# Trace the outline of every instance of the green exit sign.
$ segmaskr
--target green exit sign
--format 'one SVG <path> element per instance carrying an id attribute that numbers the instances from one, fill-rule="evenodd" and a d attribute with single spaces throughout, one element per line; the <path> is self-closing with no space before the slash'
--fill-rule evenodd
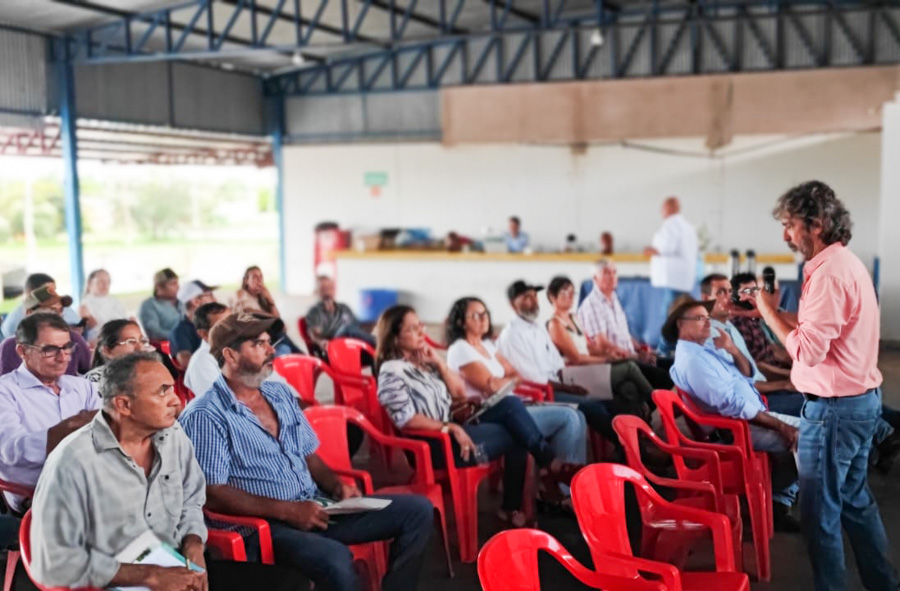
<path id="1" fill-rule="evenodd" d="M 368 172 L 364 173 L 364 185 L 367 187 L 382 187 L 387 185 L 388 176 L 386 172 L 379 171 L 377 172 Z"/>

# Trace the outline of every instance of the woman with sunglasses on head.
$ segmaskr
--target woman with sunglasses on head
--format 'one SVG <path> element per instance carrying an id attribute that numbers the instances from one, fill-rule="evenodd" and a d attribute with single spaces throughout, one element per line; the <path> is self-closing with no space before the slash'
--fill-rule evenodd
<path id="1" fill-rule="evenodd" d="M 497 517 L 515 527 L 525 527 L 526 519 L 522 509 L 528 453 L 532 455 L 541 470 L 542 480 L 548 488 L 570 480 L 577 468 L 559 460 L 518 397 L 507 396 L 480 415 L 477 424 L 451 422 L 451 405 L 467 400 L 465 382 L 426 343 L 422 324 L 412 306 L 396 305 L 383 312 L 376 327 L 377 342 L 376 367 L 378 374 L 378 399 L 397 429 L 436 430 L 450 435 L 457 467 L 465 467 L 504 457 L 504 472 L 503 501 Z M 433 461 L 438 469 L 444 465 L 444 457 L 435 439 L 426 439 L 432 450 Z"/>
<path id="2" fill-rule="evenodd" d="M 135 320 L 117 319 L 106 323 L 101 327 L 97 337 L 97 342 L 93 358 L 92 369 L 83 376 L 90 381 L 98 384 L 98 388 L 102 385 L 104 366 L 110 360 L 132 353 L 140 351 L 153 351 L 149 341 L 143 334 L 140 327 Z"/>
<path id="3" fill-rule="evenodd" d="M 563 276 L 557 276 L 552 279 L 547 288 L 547 297 L 553 307 L 554 316 L 547 322 L 547 329 L 554 344 L 565 360 L 567 366 L 595 365 L 599 366 L 608 365 L 609 378 L 616 414 L 626 413 L 640 416 L 649 422 L 651 403 L 652 386 L 642 373 L 640 368 L 634 361 L 617 359 L 612 355 L 591 343 L 575 317 L 571 312 L 575 299 L 575 287 L 571 280 Z"/>
<path id="4" fill-rule="evenodd" d="M 454 303 L 448 316 L 447 325 L 447 364 L 453 370 L 459 372 L 465 381 L 467 396 L 486 399 L 512 382 L 517 383 L 522 380 L 519 374 L 499 351 L 493 341 L 493 330 L 489 313 L 483 301 L 474 297 L 464 297 Z M 586 462 L 586 418 L 578 410 L 565 405 L 544 404 L 525 407 L 541 432 L 552 447 L 557 458 L 562 461 L 582 465 Z M 540 497 L 545 504 L 568 512 L 572 509 L 568 486 L 561 485 L 550 490 L 542 490 Z"/>
<path id="5" fill-rule="evenodd" d="M 236 313 L 246 312 L 251 313 L 261 313 L 271 316 L 280 318 L 280 313 L 273 297 L 264 282 L 263 274 L 259 266 L 254 265 L 247 268 L 242 279 L 241 287 L 236 293 L 231 305 L 232 310 Z M 277 357 L 290 354 L 297 354 L 304 353 L 287 335 L 284 330 L 279 334 L 273 336 L 273 345 Z"/>

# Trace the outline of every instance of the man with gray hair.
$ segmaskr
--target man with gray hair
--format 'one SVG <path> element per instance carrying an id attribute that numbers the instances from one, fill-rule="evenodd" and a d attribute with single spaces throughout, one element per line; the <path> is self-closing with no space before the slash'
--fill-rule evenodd
<path id="1" fill-rule="evenodd" d="M 205 481 L 191 443 L 176 420 L 180 405 L 171 375 L 155 353 L 139 352 L 115 359 L 108 364 L 101 392 L 104 407 L 91 422 L 60 444 L 48 458 L 38 483 L 33 503 L 31 575 L 39 584 L 52 587 L 124 587 L 141 586 L 153 589 L 192 590 L 262 588 L 298 588 L 299 580 L 292 572 L 252 563 L 206 562 L 204 551 L 207 529 L 204 523 Z M 162 542 L 178 550 L 185 560 L 184 567 L 129 563 L 121 552 L 149 530 Z"/>
<path id="2" fill-rule="evenodd" d="M 868 457 L 881 409 L 882 375 L 878 368 L 880 332 L 880 312 L 872 280 L 861 260 L 846 247 L 852 237 L 850 213 L 827 184 L 812 180 L 790 189 L 778 201 L 772 215 L 782 223 L 784 240 L 793 251 L 801 253 L 806 261 L 801 299 L 796 322 L 778 311 L 779 293 L 762 290 L 757 297 L 758 311 L 792 358 L 791 381 L 806 399 L 802 409 L 798 444 L 801 523 L 811 561 L 815 591 L 847 589 L 842 530 L 843 524 L 855 554 L 859 575 L 866 589 L 898 589 L 900 578 L 890 559 L 889 544 L 879 510 L 867 482 Z"/>
<path id="3" fill-rule="evenodd" d="M 645 377 L 655 389 L 671 389 L 673 385 L 671 379 L 665 370 L 656 367 L 656 357 L 652 350 L 631 335 L 627 318 L 616 292 L 618 281 L 616 264 L 610 259 L 600 259 L 595 265 L 592 291 L 580 304 L 577 313 L 578 321 L 588 338 L 588 343 L 590 354 L 608 358 L 612 361 L 632 360 L 637 363 Z"/>
<path id="4" fill-rule="evenodd" d="M 0 477 L 4 480 L 33 488 L 47 456 L 66 436 L 89 422 L 101 405 L 93 384 L 82 378 L 65 374 L 75 345 L 66 322 L 57 313 L 39 312 L 25 317 L 17 328 L 15 351 L 22 360 L 18 368 L 0 377 Z M 23 498 L 7 495 L 7 501 L 16 511 L 23 509 Z"/>

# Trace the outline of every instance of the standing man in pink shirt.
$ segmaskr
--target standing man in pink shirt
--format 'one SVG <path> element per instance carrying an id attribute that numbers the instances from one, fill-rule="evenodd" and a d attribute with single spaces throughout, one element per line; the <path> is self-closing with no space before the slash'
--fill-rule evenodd
<path id="1" fill-rule="evenodd" d="M 867 482 L 867 461 L 877 420 L 880 416 L 882 376 L 877 367 L 880 332 L 880 314 L 872 281 L 862 262 L 845 247 L 852 237 L 850 214 L 829 186 L 814 180 L 788 190 L 779 200 L 773 214 L 784 225 L 784 241 L 805 257 L 804 279 L 796 325 L 777 312 L 778 296 L 762 290 L 758 302 L 759 312 L 792 357 L 791 382 L 807 397 L 802 410 L 798 450 L 801 524 L 812 566 L 816 591 L 845 590 L 847 585 L 841 526 L 845 527 L 856 558 L 859 574 L 866 590 L 898 590 L 900 579 L 889 558 L 888 542 L 880 513 Z"/>

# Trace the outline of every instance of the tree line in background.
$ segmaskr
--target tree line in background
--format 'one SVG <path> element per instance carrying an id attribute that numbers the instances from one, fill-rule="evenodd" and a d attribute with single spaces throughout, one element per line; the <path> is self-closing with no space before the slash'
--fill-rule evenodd
<path id="1" fill-rule="evenodd" d="M 248 200 L 246 205 L 261 213 L 275 211 L 274 197 L 271 189 L 233 179 L 224 179 L 220 182 L 188 180 L 180 178 L 159 178 L 160 172 L 155 171 L 150 175 L 142 175 L 146 180 L 104 180 L 81 176 L 82 229 L 85 237 L 115 241 L 124 232 L 132 238 L 158 240 L 183 236 L 186 230 L 199 230 L 230 224 L 225 211 L 229 205 Z M 0 178 L 0 244 L 27 242 L 29 231 L 37 241 L 48 242 L 65 239 L 65 214 L 62 182 L 57 176 L 45 175 L 29 180 Z"/>

